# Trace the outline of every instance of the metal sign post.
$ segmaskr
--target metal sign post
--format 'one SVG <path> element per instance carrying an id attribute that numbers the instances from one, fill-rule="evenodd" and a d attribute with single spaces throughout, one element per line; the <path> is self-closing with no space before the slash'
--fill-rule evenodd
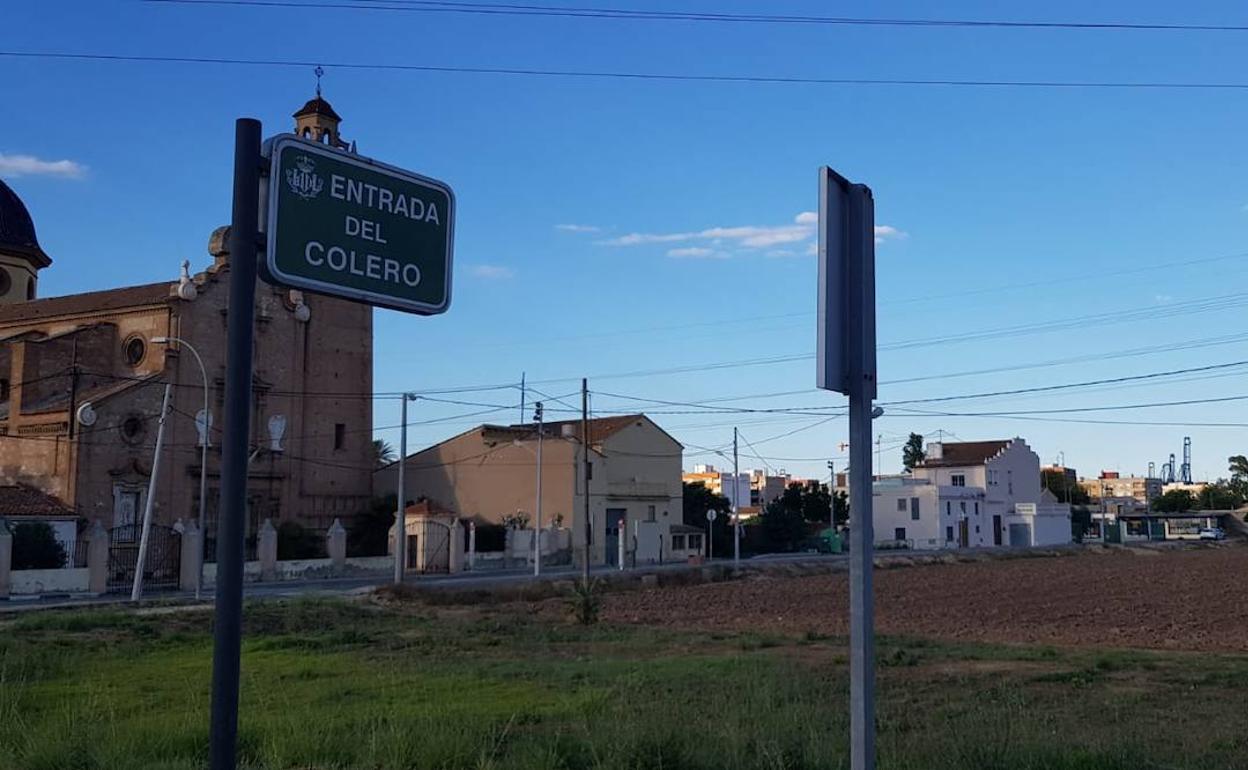
<path id="1" fill-rule="evenodd" d="M 233 202 L 229 241 L 229 304 L 219 520 L 210 738 L 211 770 L 232 770 L 236 767 L 246 501 L 248 476 L 256 277 L 274 284 L 423 315 L 445 312 L 450 305 L 454 196 L 445 184 L 350 153 L 286 134 L 261 143 L 261 123 L 253 118 L 236 121 Z M 400 494 L 396 539 L 396 580 L 401 580 L 405 494 Z M 269 174 L 263 229 L 260 222 L 262 170 Z M 258 254 L 265 250 L 265 271 L 260 274 Z M 400 457 L 400 474 L 407 461 Z"/>
<path id="2" fill-rule="evenodd" d="M 243 563 L 251 401 L 254 309 L 259 241 L 259 196 L 261 165 L 261 123 L 255 119 L 241 119 L 236 122 L 233 204 L 229 241 L 229 311 L 227 315 L 227 347 L 220 503 L 222 508 L 218 524 L 216 593 L 210 739 L 210 767 L 214 770 L 234 770 L 236 763 L 241 638 Z"/>
<path id="3" fill-rule="evenodd" d="M 874 266 L 874 203 L 869 187 L 852 183 L 825 166 L 820 171 L 817 387 L 843 393 L 849 397 L 850 578 L 850 696 L 851 770 L 870 770 L 875 767 L 874 704 L 874 654 L 872 468 L 871 461 L 872 401 L 877 395 Z"/>

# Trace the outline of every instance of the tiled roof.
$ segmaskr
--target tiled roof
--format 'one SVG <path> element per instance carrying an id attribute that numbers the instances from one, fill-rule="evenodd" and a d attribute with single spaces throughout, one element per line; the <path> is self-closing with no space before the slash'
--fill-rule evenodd
<path id="1" fill-rule="evenodd" d="M 340 117 L 326 100 L 318 96 L 305 103 L 305 105 L 292 116 L 296 118 L 310 114 L 322 115 L 336 120 L 341 121 Z"/>
<path id="2" fill-rule="evenodd" d="M 59 316 L 93 312 L 102 312 L 149 305 L 157 305 L 170 299 L 172 282 L 165 282 L 49 298 L 0 306 L 0 324 L 34 321 Z"/>
<path id="3" fill-rule="evenodd" d="M 591 441 L 595 442 L 604 439 L 641 420 L 648 419 L 642 414 L 634 414 L 590 419 L 589 430 Z M 545 436 L 563 436 L 566 427 L 569 431 L 568 437 L 581 440 L 581 419 L 544 422 Z M 486 425 L 482 428 L 489 431 L 508 431 L 524 436 L 531 434 L 536 435 L 534 423 L 506 425 Z"/>
<path id="4" fill-rule="evenodd" d="M 72 516 L 75 512 L 57 498 L 27 485 L 18 484 L 14 485 L 0 485 L 0 517 L 7 516 Z"/>
<path id="5" fill-rule="evenodd" d="M 1009 445 L 1011 441 L 999 440 L 993 441 L 946 443 L 942 443 L 942 456 L 938 459 L 929 458 L 922 463 L 920 467 L 955 467 L 979 465 L 998 453 Z"/>

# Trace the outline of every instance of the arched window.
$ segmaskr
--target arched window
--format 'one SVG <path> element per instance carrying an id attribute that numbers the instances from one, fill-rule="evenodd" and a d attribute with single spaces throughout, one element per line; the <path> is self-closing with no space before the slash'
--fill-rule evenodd
<path id="1" fill-rule="evenodd" d="M 12 287 L 12 280 L 7 270 L 0 269 L 0 297 L 6 296 Z"/>
<path id="2" fill-rule="evenodd" d="M 28 301 L 34 300 L 36 295 L 36 283 L 34 278 L 28 278 L 26 296 Z"/>

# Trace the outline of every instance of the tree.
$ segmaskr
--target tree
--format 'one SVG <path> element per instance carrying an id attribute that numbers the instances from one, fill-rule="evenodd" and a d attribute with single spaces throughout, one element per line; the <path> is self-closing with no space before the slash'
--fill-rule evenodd
<path id="1" fill-rule="evenodd" d="M 393 463 L 397 457 L 395 450 L 388 442 L 380 439 L 375 439 L 372 443 L 374 462 L 375 467 L 380 468 Z"/>
<path id="2" fill-rule="evenodd" d="M 56 569 L 65 566 L 68 559 L 65 549 L 55 536 L 54 531 L 48 522 L 38 521 L 19 523 L 12 528 L 12 557 L 11 568 L 15 570 L 38 569 Z"/>
<path id="3" fill-rule="evenodd" d="M 797 550 L 806 539 L 808 528 L 800 506 L 800 485 L 791 485 L 786 495 L 771 502 L 760 517 L 759 532 L 762 548 L 769 552 L 788 552 Z M 786 499 L 790 490 L 797 490 L 798 505 L 791 505 L 793 498 Z"/>
<path id="4" fill-rule="evenodd" d="M 711 537 L 715 553 L 721 556 L 732 553 L 733 537 L 731 518 L 731 504 L 726 497 L 714 493 L 701 482 L 683 483 L 682 520 L 684 524 L 706 532 L 708 525 L 707 512 L 713 510 L 719 515 L 710 524 Z"/>
<path id="5" fill-rule="evenodd" d="M 1220 479 L 1213 483 L 1207 484 L 1197 496 L 1198 508 L 1205 510 L 1233 510 L 1237 508 L 1244 502 L 1244 498 L 1235 488 L 1232 483 L 1224 479 Z"/>
<path id="6" fill-rule="evenodd" d="M 926 454 L 923 444 L 923 436 L 912 432 L 903 448 L 903 466 L 908 471 L 912 470 L 926 459 Z"/>
<path id="7" fill-rule="evenodd" d="M 1151 509 L 1156 512 L 1183 512 L 1196 508 L 1198 502 L 1194 495 L 1187 489 L 1173 489 L 1152 500 Z"/>
<path id="8" fill-rule="evenodd" d="M 1243 455 L 1236 455 L 1228 458 L 1229 471 L 1231 475 L 1229 485 L 1241 499 L 1248 500 L 1248 458 Z"/>
<path id="9" fill-rule="evenodd" d="M 1047 489 L 1057 498 L 1058 502 L 1067 503 L 1074 505 L 1085 505 L 1089 503 L 1090 498 L 1086 490 L 1079 483 L 1070 480 L 1063 470 L 1046 468 L 1042 470 L 1042 486 Z"/>

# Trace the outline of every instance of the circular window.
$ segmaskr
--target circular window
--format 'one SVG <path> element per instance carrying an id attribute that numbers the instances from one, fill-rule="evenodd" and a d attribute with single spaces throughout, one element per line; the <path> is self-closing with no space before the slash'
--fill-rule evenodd
<path id="1" fill-rule="evenodd" d="M 120 433 L 123 440 L 130 444 L 138 443 L 142 438 L 144 426 L 143 421 L 138 415 L 130 415 L 124 419 L 120 427 Z"/>
<path id="2" fill-rule="evenodd" d="M 7 271 L 0 269 L 0 296 L 4 296 L 8 294 L 12 286 L 12 280 Z"/>
<path id="3" fill-rule="evenodd" d="M 131 337 L 124 345 L 124 357 L 127 364 L 131 366 L 136 366 L 142 362 L 145 356 L 146 350 L 146 345 L 143 339 L 139 337 Z"/>

